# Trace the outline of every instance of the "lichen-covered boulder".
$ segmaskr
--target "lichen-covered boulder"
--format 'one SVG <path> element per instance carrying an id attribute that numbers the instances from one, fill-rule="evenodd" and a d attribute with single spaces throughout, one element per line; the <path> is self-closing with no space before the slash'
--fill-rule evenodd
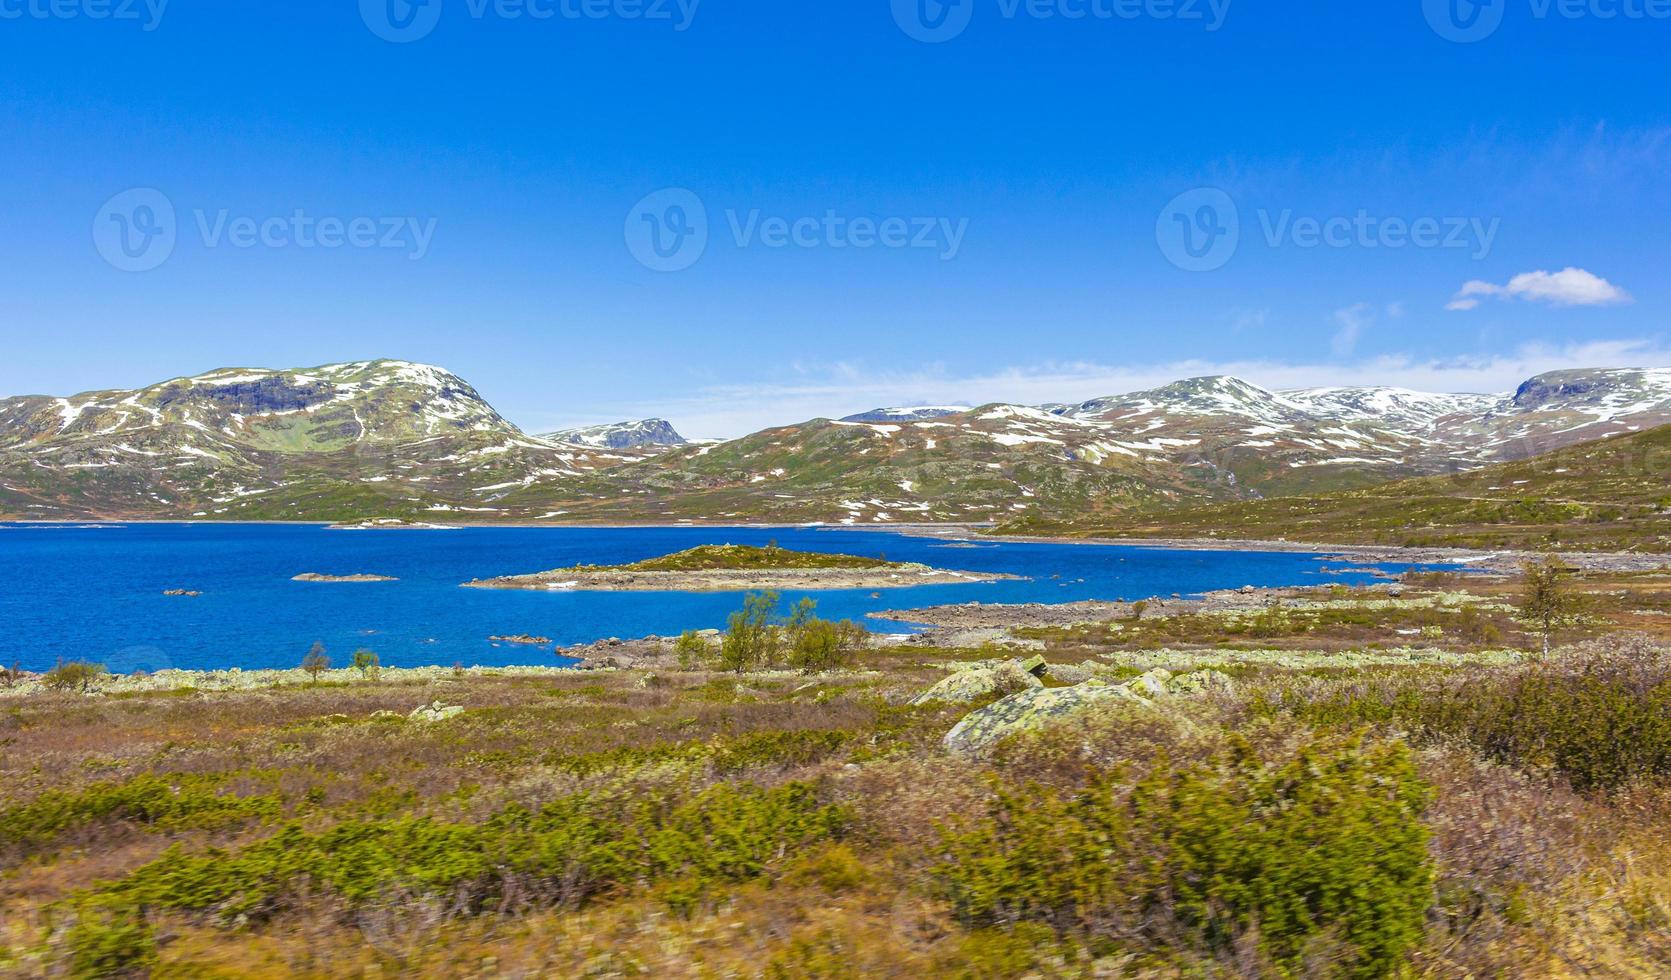
<path id="1" fill-rule="evenodd" d="M 927 704 L 931 702 L 966 703 L 994 693 L 1007 693 L 1044 686 L 1038 678 L 1014 662 L 1005 662 L 993 668 L 975 668 L 957 671 L 938 682 L 912 700 L 911 705 Z"/>
<path id="2" fill-rule="evenodd" d="M 1204 669 L 1173 678 L 1167 684 L 1168 692 L 1181 695 L 1192 695 L 1223 692 L 1228 692 L 1236 686 L 1229 676 L 1213 669 Z"/>
<path id="3" fill-rule="evenodd" d="M 431 704 L 419 707 L 410 713 L 409 718 L 416 721 L 437 722 L 448 720 L 464 712 L 464 707 L 446 705 L 438 700 Z"/>
<path id="4" fill-rule="evenodd" d="M 1020 669 L 1036 677 L 1042 677 L 1048 672 L 1048 665 L 1043 655 L 1035 655 L 1019 663 Z"/>
<path id="5" fill-rule="evenodd" d="M 1126 683 L 1125 688 L 1138 695 L 1147 698 L 1159 697 L 1170 693 L 1170 685 L 1173 680 L 1173 673 L 1163 668 L 1156 668 Z"/>
<path id="6" fill-rule="evenodd" d="M 1124 687 L 1110 685 L 1095 680 L 1065 688 L 1035 688 L 1019 692 L 968 714 L 945 736 L 944 744 L 955 751 L 977 753 L 1014 733 L 1035 728 L 1072 715 L 1099 702 L 1122 700 L 1137 703 L 1148 703 L 1146 699 Z"/>

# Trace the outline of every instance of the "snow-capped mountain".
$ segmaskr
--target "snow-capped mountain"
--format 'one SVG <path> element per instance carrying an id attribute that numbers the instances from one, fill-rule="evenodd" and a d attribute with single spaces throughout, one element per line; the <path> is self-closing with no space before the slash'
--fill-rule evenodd
<path id="1" fill-rule="evenodd" d="M 869 422 L 878 423 L 920 421 L 935 419 L 971 411 L 971 406 L 913 406 L 909 407 L 880 408 L 842 418 L 841 422 Z"/>
<path id="2" fill-rule="evenodd" d="M 498 414 L 471 386 L 443 369 L 401 361 L 381 360 L 293 370 L 223 369 L 130 391 L 98 391 L 70 397 L 33 396 L 0 400 L 0 511 L 26 517 L 159 515 L 208 518 L 253 517 L 299 519 L 396 515 L 429 517 L 455 512 L 487 517 L 503 513 L 492 501 L 536 484 L 571 479 L 643 458 L 644 453 L 626 453 L 530 438 Z"/>
<path id="3" fill-rule="evenodd" d="M 668 421 L 660 419 L 646 419 L 557 431 L 543 436 L 551 441 L 606 449 L 638 449 L 648 447 L 669 447 L 687 444 L 687 440 L 677 432 Z"/>
<path id="4" fill-rule="evenodd" d="M 1364 486 L 1404 477 L 1458 472 L 1603 437 L 1671 424 L 1671 369 L 1590 369 L 1547 373 L 1501 395 L 1431 394 L 1384 387 L 1340 387 L 1275 391 L 1232 377 L 1199 378 L 1071 405 L 906 406 L 780 427 L 725 442 L 686 443 L 665 420 L 647 420 L 529 437 L 499 415 L 466 382 L 440 369 L 396 360 L 287 371 L 228 369 L 132 390 L 0 400 L 0 513 L 24 517 L 121 517 L 338 519 L 393 516 L 427 520 L 693 520 L 1049 522 L 1213 500 L 1245 500 Z"/>
<path id="5" fill-rule="evenodd" d="M 1430 431 L 1444 418 L 1460 415 L 1478 415 L 1492 410 L 1500 403 L 1501 396 L 1477 394 L 1434 394 L 1399 388 L 1378 387 L 1330 387 L 1288 390 L 1278 393 L 1285 399 L 1315 417 L 1355 422 L 1369 422 L 1410 432 Z"/>
<path id="6" fill-rule="evenodd" d="M 0 447 L 51 441 L 106 440 L 168 431 L 193 443 L 222 444 L 290 452 L 307 452 L 367 443 L 390 444 L 468 432 L 519 433 L 460 378 L 433 366 L 385 360 L 286 371 L 234 368 L 171 380 L 133 391 L 98 391 L 70 397 L 29 397 L 0 400 Z"/>

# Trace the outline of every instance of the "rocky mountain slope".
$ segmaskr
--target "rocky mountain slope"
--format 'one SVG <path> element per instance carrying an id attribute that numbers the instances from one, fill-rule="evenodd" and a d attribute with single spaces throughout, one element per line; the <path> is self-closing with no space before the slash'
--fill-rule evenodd
<path id="1" fill-rule="evenodd" d="M 1335 544 L 1357 543 L 1529 550 L 1542 549 L 1671 552 L 1671 424 L 1644 432 L 1605 438 L 1555 450 L 1531 458 L 1448 475 L 1397 481 L 1345 492 L 1189 507 L 1098 522 L 1079 521 L 1042 530 L 1108 535 L 1277 539 Z"/>
<path id="2" fill-rule="evenodd" d="M 693 447 L 605 473 L 575 509 L 603 520 L 631 517 L 878 523 L 893 521 L 991 521 L 1012 526 L 1049 525 L 1215 500 L 1251 500 L 1370 486 L 1405 477 L 1455 473 L 1573 443 L 1671 422 L 1671 371 L 1584 371 L 1542 376 L 1509 395 L 1435 395 L 1389 388 L 1336 388 L 1275 392 L 1228 376 L 1193 379 L 1148 391 L 1047 408 L 994 404 L 967 411 L 896 409 L 772 429 L 716 446 Z"/>
<path id="3" fill-rule="evenodd" d="M 504 490 L 576 476 L 643 458 L 643 454 L 556 443 L 529 437 L 494 411 L 469 384 L 441 369 L 399 361 L 374 361 L 287 371 L 229 369 L 173 380 L 134 391 L 93 392 L 67 398 L 29 397 L 0 400 L 0 512 L 27 518 L 144 516 L 227 519 L 292 519 L 492 513 L 481 500 Z"/>
<path id="4" fill-rule="evenodd" d="M 1389 388 L 1328 388 L 1278 392 L 1229 377 L 1202 378 L 1072 405 L 895 408 L 774 428 L 722 443 L 688 443 L 662 419 L 529 436 L 500 416 L 466 382 L 440 369 L 396 361 L 376 361 L 291 371 L 227 369 L 137 390 L 0 400 L 0 515 L 37 518 L 154 517 L 210 519 L 629 520 L 833 522 L 976 521 L 1035 526 L 1073 525 L 1204 502 L 1250 500 L 1360 488 L 1406 477 L 1456 473 L 1597 438 L 1671 424 L 1671 370 L 1579 370 L 1542 375 L 1507 395 L 1435 395 Z"/>
<path id="5" fill-rule="evenodd" d="M 665 419 L 646 419 L 557 431 L 542 437 L 550 441 L 602 449 L 640 449 L 659 446 L 663 447 L 683 445 L 687 442 Z"/>

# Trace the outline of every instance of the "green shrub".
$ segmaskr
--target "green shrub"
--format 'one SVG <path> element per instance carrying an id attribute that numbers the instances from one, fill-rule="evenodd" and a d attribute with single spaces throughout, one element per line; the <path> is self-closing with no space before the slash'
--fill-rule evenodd
<path id="1" fill-rule="evenodd" d="M 834 622 L 818 619 L 809 619 L 792 632 L 789 648 L 789 667 L 810 673 L 851 668 L 855 664 L 860 650 L 866 646 L 869 637 L 864 629 L 851 621 Z"/>
<path id="2" fill-rule="evenodd" d="M 63 945 L 69 952 L 68 973 L 78 978 L 104 978 L 148 975 L 157 958 L 156 939 L 149 925 L 141 919 L 119 911 L 115 913 L 90 905 L 77 910 L 75 920 L 63 935 Z"/>
<path id="3" fill-rule="evenodd" d="M 0 846 L 40 846 L 71 829 L 103 820 L 126 820 L 167 830 L 188 829 L 211 829 L 278 815 L 281 803 L 277 795 L 238 797 L 218 793 L 218 778 L 201 776 L 164 777 L 146 774 L 125 782 L 96 784 L 80 791 L 49 791 L 31 802 L 0 810 Z"/>
<path id="4" fill-rule="evenodd" d="M 43 677 L 43 684 L 53 690 L 81 693 L 89 693 L 110 673 L 106 665 L 80 661 L 71 661 L 59 663 Z"/>
<path id="5" fill-rule="evenodd" d="M 687 630 L 679 636 L 675 643 L 674 648 L 680 670 L 692 670 L 705 665 L 715 657 L 714 645 L 708 638 L 694 630 Z"/>
<path id="6" fill-rule="evenodd" d="M 1391 680 L 1342 686 L 1313 697 L 1292 696 L 1286 705 L 1311 724 L 1392 723 L 1425 735 L 1463 739 L 1492 760 L 1527 769 L 1556 772 L 1581 791 L 1618 789 L 1640 780 L 1671 778 L 1671 652 L 1628 642 L 1618 646 L 1592 645 L 1567 658 L 1458 678 Z"/>
<path id="7" fill-rule="evenodd" d="M 374 676 L 380 671 L 380 657 L 375 652 L 368 649 L 355 650 L 352 656 L 351 666 L 362 673 L 362 676 L 369 678 Z"/>
<path id="8" fill-rule="evenodd" d="M 1034 921 L 1111 940 L 1147 931 L 1157 943 L 1179 930 L 1220 955 L 1255 936 L 1262 954 L 1284 969 L 1299 969 L 1319 943 L 1336 940 L 1334 973 L 1378 977 L 1394 971 L 1421 937 L 1434 879 L 1420 816 L 1429 800 L 1405 746 L 1396 742 L 1364 744 L 1357 738 L 1314 740 L 1289 757 L 1263 764 L 1244 745 L 1206 765 L 1174 770 L 1163 764 L 1126 793 L 1115 776 L 1104 776 L 1075 796 L 1036 786 L 1000 787 L 987 818 L 967 828 L 948 830 L 939 877 L 960 916 L 978 926 Z"/>
<path id="9" fill-rule="evenodd" d="M 211 913 L 222 919 L 265 917 L 311 887 L 325 887 L 351 909 L 376 905 L 391 895 L 444 895 L 462 908 L 479 909 L 503 901 L 512 882 L 519 895 L 571 907 L 599 894 L 657 882 L 686 881 L 695 889 L 760 877 L 770 865 L 815 843 L 837 838 L 851 819 L 844 808 L 821 804 L 808 784 L 792 783 L 769 790 L 749 784 L 719 784 L 683 802 L 663 794 L 624 799 L 585 794 L 566 797 L 535 811 L 512 807 L 479 824 L 452 824 L 425 818 L 347 821 L 317 834 L 291 823 L 271 837 L 238 851 L 209 850 L 196 855 L 177 848 L 85 898 L 137 918 L 150 908 Z"/>

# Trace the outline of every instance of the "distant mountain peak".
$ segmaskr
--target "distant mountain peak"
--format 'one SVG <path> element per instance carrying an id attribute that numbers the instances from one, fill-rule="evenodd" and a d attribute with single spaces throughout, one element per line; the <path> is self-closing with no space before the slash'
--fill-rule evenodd
<path id="1" fill-rule="evenodd" d="M 838 421 L 853 423 L 878 423 L 931 420 L 965 413 L 972 410 L 972 406 L 943 406 L 915 406 L 884 408 L 879 408 L 845 417 Z"/>
<path id="2" fill-rule="evenodd" d="M 1607 416 L 1630 414 L 1671 403 L 1671 368 L 1648 369 L 1626 368 L 1622 369 L 1570 369 L 1544 373 L 1524 382 L 1511 398 L 1517 408 L 1596 410 L 1592 413 Z"/>
<path id="3" fill-rule="evenodd" d="M 651 446 L 681 446 L 688 442 L 670 423 L 662 419 L 645 419 L 556 431 L 544 437 L 551 441 L 604 449 L 633 449 Z"/>

